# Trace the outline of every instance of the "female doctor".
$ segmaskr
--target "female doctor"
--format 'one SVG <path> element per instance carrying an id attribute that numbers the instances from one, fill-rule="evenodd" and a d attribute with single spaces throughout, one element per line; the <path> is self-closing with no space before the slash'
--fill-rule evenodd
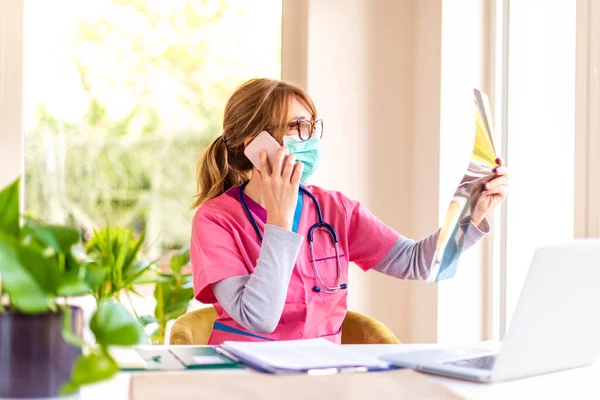
<path id="1" fill-rule="evenodd" d="M 222 135 L 216 138 L 199 161 L 198 176 L 197 210 L 193 221 L 191 251 L 195 297 L 201 302 L 214 304 L 218 315 L 208 344 L 219 344 L 226 340 L 265 341 L 324 337 L 336 343 L 341 343 L 341 326 L 347 311 L 348 267 L 352 261 L 365 271 L 372 270 L 400 279 L 427 279 L 439 231 L 419 241 L 405 238 L 378 219 L 363 206 L 340 193 L 304 184 L 317 168 L 322 155 L 323 124 L 310 97 L 298 87 L 281 81 L 266 79 L 253 79 L 240 86 L 230 98 L 225 109 Z M 471 214 L 470 227 L 467 231 L 466 246 L 474 244 L 490 230 L 485 216 L 507 196 L 507 169 L 499 158 L 499 165 L 481 192 Z M 245 147 L 262 131 L 268 131 L 282 146 L 272 166 L 264 151 L 260 155 L 261 169 L 256 169 L 244 154 Z M 286 151 L 290 154 L 282 166 Z"/>

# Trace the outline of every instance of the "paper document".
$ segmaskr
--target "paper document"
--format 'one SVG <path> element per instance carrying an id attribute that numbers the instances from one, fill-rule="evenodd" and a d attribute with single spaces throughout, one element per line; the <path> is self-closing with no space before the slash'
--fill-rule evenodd
<path id="1" fill-rule="evenodd" d="M 435 282 L 455 276 L 460 256 L 464 249 L 464 240 L 469 228 L 468 222 L 471 214 L 471 208 L 475 206 L 482 186 L 495 175 L 493 170 L 496 166 L 497 153 L 493 138 L 493 127 L 489 105 L 489 101 L 486 95 L 476 88 L 474 92 L 475 126 L 474 145 L 467 169 L 451 201 L 446 213 L 437 243 L 435 253 L 430 270 L 428 282 Z"/>
<path id="2" fill-rule="evenodd" d="M 324 339 L 309 339 L 305 340 L 278 341 L 268 342 L 240 342 L 226 341 L 221 347 L 232 355 L 238 358 L 242 363 L 247 362 L 249 366 L 257 366 L 268 372 L 303 372 L 317 369 L 363 367 L 370 369 L 385 369 L 389 367 L 388 363 L 377 358 L 357 353 L 332 343 Z"/>
<path id="3" fill-rule="evenodd" d="M 220 357 L 216 356 L 193 356 L 192 358 L 194 362 L 198 365 L 215 365 L 228 363 Z"/>

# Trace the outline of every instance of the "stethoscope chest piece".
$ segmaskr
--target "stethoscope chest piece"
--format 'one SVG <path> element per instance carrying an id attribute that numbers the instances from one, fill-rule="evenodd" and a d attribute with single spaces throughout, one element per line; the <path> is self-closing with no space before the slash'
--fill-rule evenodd
<path id="1" fill-rule="evenodd" d="M 320 293 L 321 292 L 321 288 L 319 286 L 315 285 L 314 287 L 313 285 L 312 291 L 316 293 Z M 344 283 L 339 286 L 339 289 L 347 289 L 347 284 Z"/>

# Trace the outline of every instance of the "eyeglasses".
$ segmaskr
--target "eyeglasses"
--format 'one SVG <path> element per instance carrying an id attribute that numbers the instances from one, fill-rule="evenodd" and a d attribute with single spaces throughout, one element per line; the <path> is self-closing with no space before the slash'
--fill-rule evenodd
<path id="1" fill-rule="evenodd" d="M 323 119 L 314 120 L 298 119 L 300 120 L 292 121 L 289 125 L 289 129 L 295 129 L 298 133 L 299 138 L 303 141 L 308 140 L 316 136 L 322 139 L 323 135 Z"/>

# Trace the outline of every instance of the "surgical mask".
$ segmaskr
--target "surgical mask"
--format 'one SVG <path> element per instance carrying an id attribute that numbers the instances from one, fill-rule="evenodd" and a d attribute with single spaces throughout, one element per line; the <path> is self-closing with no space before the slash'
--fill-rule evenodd
<path id="1" fill-rule="evenodd" d="M 294 135 L 295 136 L 284 136 L 284 143 L 288 148 L 289 153 L 295 155 L 296 161 L 302 162 L 304 166 L 301 179 L 301 183 L 305 183 L 313 174 L 319 166 L 322 154 L 321 139 L 317 136 L 303 142 L 298 136 Z"/>

